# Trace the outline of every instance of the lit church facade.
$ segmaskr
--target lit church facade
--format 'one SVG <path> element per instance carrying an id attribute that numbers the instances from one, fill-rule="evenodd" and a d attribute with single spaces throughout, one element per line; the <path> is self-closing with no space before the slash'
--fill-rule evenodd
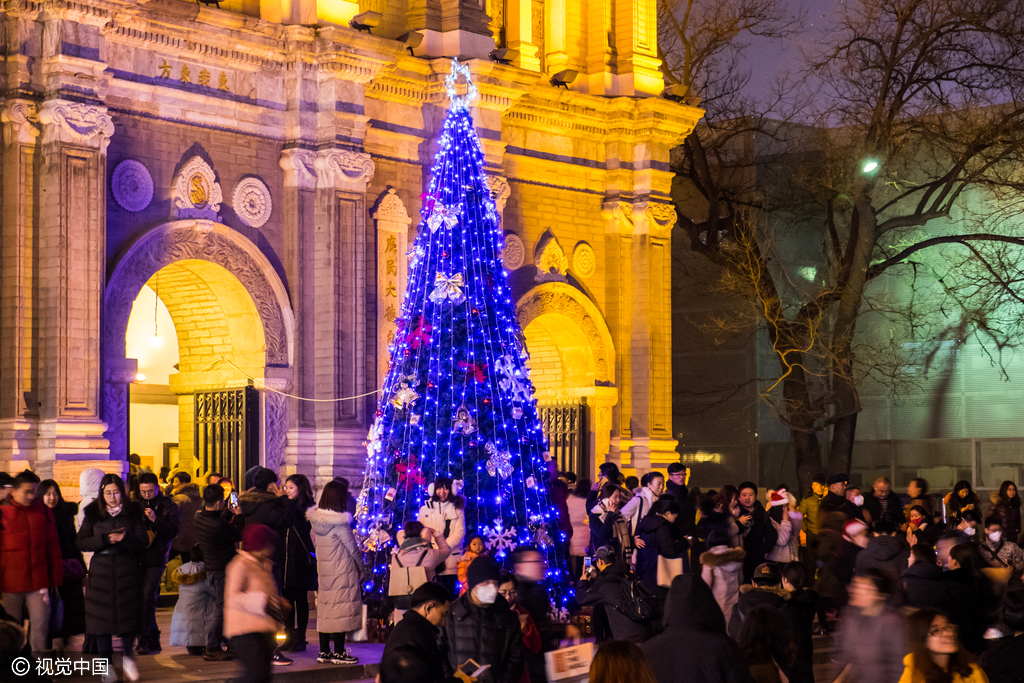
<path id="1" fill-rule="evenodd" d="M 217 6 L 175 0 L 48 2 L 12 1 L 3 10 L 6 49 L 0 290 L 0 468 L 15 472 L 27 466 L 59 481 L 73 499 L 83 467 L 123 472 L 128 453 L 139 453 L 144 465 L 177 467 L 196 476 L 217 470 L 236 479 L 253 463 L 310 476 L 318 486 L 337 474 L 360 479 L 366 434 L 400 309 L 407 261 L 447 102 L 443 81 L 454 55 L 468 61 L 480 96 L 473 111 L 505 237 L 504 256 L 531 358 L 532 374 L 550 440 L 563 466 L 587 472 L 607 457 L 632 470 L 677 460 L 671 426 L 670 233 L 676 217 L 670 202 L 669 152 L 694 128 L 701 110 L 661 98 L 655 0 L 389 0 L 228 0 Z M 488 57 L 494 47 L 511 49 L 505 64 Z M 367 32 L 350 27 L 352 19 L 376 25 Z"/>

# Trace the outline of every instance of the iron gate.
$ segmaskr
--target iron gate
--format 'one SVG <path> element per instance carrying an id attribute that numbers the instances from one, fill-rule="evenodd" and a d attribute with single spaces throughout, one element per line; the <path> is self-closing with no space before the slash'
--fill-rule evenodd
<path id="1" fill-rule="evenodd" d="M 589 477 L 589 451 L 585 421 L 585 406 L 577 404 L 568 406 L 539 406 L 538 410 L 543 432 L 548 440 L 550 453 L 557 463 L 560 471 L 572 471 L 580 478 Z"/>
<path id="2" fill-rule="evenodd" d="M 259 395 L 255 387 L 248 386 L 242 388 L 208 392 L 198 392 L 194 395 L 195 411 L 195 457 L 203 473 L 218 472 L 232 480 L 236 490 L 244 490 L 244 474 L 250 468 L 259 464 Z"/>

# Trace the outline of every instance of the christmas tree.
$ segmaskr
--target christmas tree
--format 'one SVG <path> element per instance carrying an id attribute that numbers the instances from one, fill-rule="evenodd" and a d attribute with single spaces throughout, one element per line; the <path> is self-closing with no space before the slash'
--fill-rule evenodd
<path id="1" fill-rule="evenodd" d="M 369 555 L 372 574 L 363 587 L 368 599 L 382 599 L 386 592 L 387 571 L 395 535 L 407 521 L 415 520 L 428 495 L 426 486 L 438 476 L 451 476 L 465 501 L 466 532 L 484 536 L 490 553 L 500 561 L 518 545 L 535 545 L 548 555 L 550 589 L 562 605 L 567 601 L 564 547 L 548 488 L 546 447 L 525 362 L 528 357 L 514 309 L 508 277 L 501 260 L 502 237 L 499 218 L 483 172 L 483 155 L 468 106 L 476 94 L 467 66 L 454 61 L 446 83 L 450 103 L 422 212 L 423 219 L 410 256 L 408 286 L 375 420 L 367 438 L 367 465 L 357 513 L 357 530 Z M 465 95 L 457 94 L 458 76 L 465 78 Z"/>

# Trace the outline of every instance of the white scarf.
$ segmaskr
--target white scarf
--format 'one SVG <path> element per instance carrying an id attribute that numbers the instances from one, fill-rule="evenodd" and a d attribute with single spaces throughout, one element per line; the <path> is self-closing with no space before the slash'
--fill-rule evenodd
<path id="1" fill-rule="evenodd" d="M 123 504 L 116 507 L 107 507 L 107 513 L 112 517 L 116 517 L 122 512 L 123 508 Z"/>

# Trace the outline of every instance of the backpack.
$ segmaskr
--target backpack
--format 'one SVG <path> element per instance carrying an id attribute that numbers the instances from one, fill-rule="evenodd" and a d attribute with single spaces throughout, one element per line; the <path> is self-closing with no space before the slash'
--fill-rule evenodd
<path id="1" fill-rule="evenodd" d="M 621 601 L 619 605 L 615 605 L 615 609 L 634 622 L 645 622 L 650 620 L 656 612 L 656 599 L 635 574 L 628 573 L 620 579 L 621 595 Z"/>
<path id="2" fill-rule="evenodd" d="M 401 596 L 409 596 L 421 585 L 427 582 L 426 568 L 421 565 L 430 549 L 428 547 L 419 557 L 415 565 L 407 568 L 401 564 L 396 554 L 391 566 L 389 588 L 388 594 L 392 597 Z"/>

